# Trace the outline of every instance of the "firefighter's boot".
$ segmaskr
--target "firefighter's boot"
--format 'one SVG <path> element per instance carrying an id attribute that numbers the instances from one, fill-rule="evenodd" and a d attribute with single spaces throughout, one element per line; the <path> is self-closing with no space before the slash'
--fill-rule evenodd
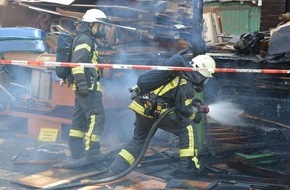
<path id="1" fill-rule="evenodd" d="M 62 163 L 56 165 L 54 166 L 58 168 L 75 169 L 85 167 L 92 166 L 99 163 L 104 161 L 105 159 L 106 161 L 106 156 L 100 152 L 100 146 L 96 145 L 90 152 L 86 150 L 84 154 L 80 154 L 81 156 L 79 157 L 75 155 L 77 154 L 73 154 L 74 152 L 75 151 L 71 151 L 71 159 Z M 101 165 L 100 163 L 99 165 Z M 85 156 L 82 156 L 83 155 Z"/>
<path id="2" fill-rule="evenodd" d="M 176 179 L 195 179 L 198 175 L 199 177 L 200 173 L 201 169 L 196 168 L 196 167 L 193 161 L 192 162 L 192 158 L 180 158 L 180 161 L 179 168 L 178 168 L 171 173 L 171 176 Z"/>

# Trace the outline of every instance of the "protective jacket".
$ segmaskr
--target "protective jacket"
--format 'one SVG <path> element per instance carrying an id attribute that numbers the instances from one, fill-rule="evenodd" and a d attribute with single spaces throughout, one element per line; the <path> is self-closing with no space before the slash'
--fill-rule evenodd
<path id="1" fill-rule="evenodd" d="M 103 131 L 105 123 L 105 118 L 103 105 L 102 100 L 102 91 L 101 86 L 99 80 L 98 72 L 98 68 L 86 68 L 79 66 L 72 69 L 72 76 L 75 78 L 81 76 L 85 81 L 88 93 L 84 96 L 85 95 L 80 95 L 79 90 L 78 83 L 74 78 L 72 85 L 72 89 L 75 90 L 75 104 L 73 116 L 72 121 L 72 125 L 69 134 L 69 146 L 71 153 L 71 158 L 78 158 L 82 157 L 85 153 L 90 156 L 96 156 L 99 152 L 100 144 L 99 144 L 101 135 Z M 86 31 L 77 35 L 73 44 L 72 62 L 87 63 L 97 64 L 98 58 L 98 54 L 97 47 L 93 40 L 93 37 L 89 31 Z"/>
<path id="2" fill-rule="evenodd" d="M 132 165 L 140 153 L 150 130 L 152 126 L 161 114 L 171 107 L 176 107 L 177 110 L 169 114 L 162 119 L 158 127 L 179 137 L 180 151 L 180 158 L 184 160 L 183 167 L 188 167 L 193 164 L 197 168 L 199 168 L 198 158 L 197 160 L 198 153 L 195 147 L 195 142 L 196 138 L 193 119 L 195 118 L 195 112 L 192 105 L 194 97 L 194 84 L 184 76 L 178 76 L 167 84 L 160 87 L 151 92 L 149 95 L 136 98 L 129 106 L 136 114 L 135 130 L 133 139 L 120 151 L 116 159 L 114 160 L 109 169 L 115 173 L 120 173 Z"/>
<path id="3" fill-rule="evenodd" d="M 90 32 L 87 31 L 83 33 L 79 33 L 75 38 L 73 45 L 72 60 L 70 61 L 77 63 L 88 63 L 97 64 L 99 60 L 98 49 L 93 37 L 90 33 Z M 81 66 L 77 66 L 79 67 L 72 68 L 72 75 L 79 74 L 84 74 L 86 78 L 89 85 L 89 90 L 93 90 L 95 83 L 94 83 L 96 80 L 97 88 L 100 92 L 101 90 L 101 86 L 99 82 L 99 70 L 97 67 L 93 68 L 85 68 Z M 74 80 L 71 88 L 76 91 L 76 84 Z"/>
<path id="4" fill-rule="evenodd" d="M 192 121 L 195 117 L 195 113 L 192 107 L 192 102 L 194 98 L 194 85 L 183 76 L 177 76 L 176 78 L 167 84 L 159 87 L 147 95 L 140 97 L 136 99 L 130 104 L 129 108 L 143 116 L 151 118 L 156 117 L 163 113 L 170 107 L 176 106 L 178 108 L 178 112 L 171 113 L 170 116 L 172 119 L 177 120 L 177 114 L 181 114 L 180 115 L 191 119 Z"/>

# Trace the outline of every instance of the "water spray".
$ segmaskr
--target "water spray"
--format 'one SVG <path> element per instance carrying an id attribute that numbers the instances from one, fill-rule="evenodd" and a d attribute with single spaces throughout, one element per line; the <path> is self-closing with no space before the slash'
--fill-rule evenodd
<path id="1" fill-rule="evenodd" d="M 242 115 L 244 111 L 241 109 L 239 105 L 231 102 L 221 101 L 219 102 L 218 102 L 208 105 L 210 111 L 209 112 L 207 115 L 208 117 L 221 124 L 233 126 L 244 126 L 245 124 L 243 120 L 241 118 L 241 113 Z"/>

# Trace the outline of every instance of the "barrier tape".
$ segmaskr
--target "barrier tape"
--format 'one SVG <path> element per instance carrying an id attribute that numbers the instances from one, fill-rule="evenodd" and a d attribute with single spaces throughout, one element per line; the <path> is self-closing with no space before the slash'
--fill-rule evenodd
<path id="1" fill-rule="evenodd" d="M 206 69 L 202 68 L 184 67 L 161 66 L 143 65 L 133 65 L 119 64 L 101 63 L 97 64 L 85 63 L 60 62 L 54 62 L 36 61 L 32 61 L 12 60 L 0 60 L 0 64 L 9 65 L 28 66 L 51 67 L 61 66 L 64 67 L 73 67 L 82 66 L 87 68 L 91 68 L 95 67 L 99 68 L 112 69 L 135 70 L 156 70 L 179 71 L 183 71 L 187 72 L 198 71 L 206 71 L 218 73 L 252 73 L 273 74 L 289 74 L 290 70 L 276 69 L 247 69 L 225 68 L 210 68 Z"/>

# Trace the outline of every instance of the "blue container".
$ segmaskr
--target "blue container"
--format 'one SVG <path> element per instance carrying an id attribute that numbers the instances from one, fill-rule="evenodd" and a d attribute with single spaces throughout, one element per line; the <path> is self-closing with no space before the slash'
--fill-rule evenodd
<path id="1" fill-rule="evenodd" d="M 5 28 L 0 28 L 0 41 L 5 40 L 16 40 L 20 39 L 29 40 L 41 40 L 45 39 L 46 34 L 47 33 L 37 28 L 25 27 L 3 27 Z"/>
<path id="2" fill-rule="evenodd" d="M 45 41 L 41 40 L 4 40 L 0 41 L 0 54 L 6 52 L 32 52 L 39 53 L 47 51 L 47 47 Z"/>

